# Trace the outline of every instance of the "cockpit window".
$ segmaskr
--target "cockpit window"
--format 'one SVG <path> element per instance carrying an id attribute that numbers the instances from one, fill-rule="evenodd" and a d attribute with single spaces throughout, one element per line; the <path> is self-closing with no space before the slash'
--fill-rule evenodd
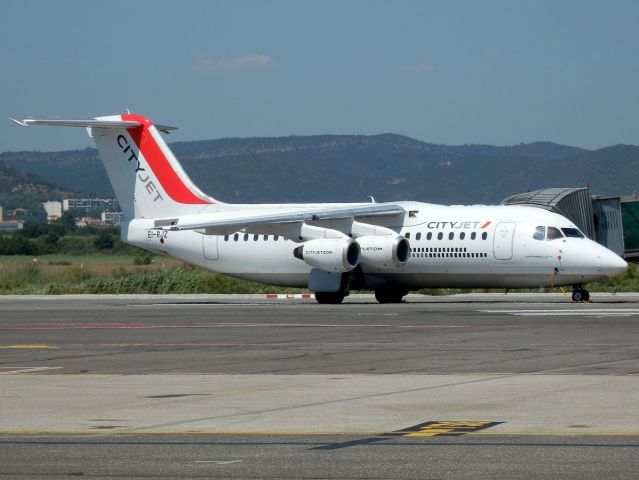
<path id="1" fill-rule="evenodd" d="M 545 238 L 545 226 L 537 226 L 533 235 L 533 239 L 538 240 L 544 240 Z"/>
<path id="2" fill-rule="evenodd" d="M 561 238 L 563 238 L 563 235 L 559 229 L 555 227 L 548 227 L 547 234 L 547 240 L 551 240 Z"/>
<path id="3" fill-rule="evenodd" d="M 566 237 L 580 238 L 584 238 L 584 235 L 576 228 L 561 228 L 562 231 Z"/>

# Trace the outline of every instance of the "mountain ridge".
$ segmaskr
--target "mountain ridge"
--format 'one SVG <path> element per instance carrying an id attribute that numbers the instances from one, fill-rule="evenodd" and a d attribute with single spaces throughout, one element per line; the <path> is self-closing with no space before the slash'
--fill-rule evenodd
<path id="1" fill-rule="evenodd" d="M 188 174 L 202 190 L 222 201 L 253 203 L 282 202 L 333 202 L 364 201 L 371 194 L 379 201 L 412 200 L 440 203 L 497 203 L 505 197 L 528 190 L 557 186 L 583 186 L 590 183 L 594 194 L 617 195 L 637 191 L 639 147 L 632 145 L 617 145 L 591 150 L 542 141 L 506 146 L 472 144 L 451 146 L 425 142 L 401 135 L 386 133 L 375 135 L 333 135 L 233 138 L 174 142 L 169 145 Z M 7 152 L 0 154 L 0 160 L 70 189 L 111 197 L 112 191 L 95 148 L 57 152 Z"/>

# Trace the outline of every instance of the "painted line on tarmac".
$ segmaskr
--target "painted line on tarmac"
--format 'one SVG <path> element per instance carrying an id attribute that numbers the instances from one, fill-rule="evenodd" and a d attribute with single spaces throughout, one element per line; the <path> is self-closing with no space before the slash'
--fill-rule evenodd
<path id="1" fill-rule="evenodd" d="M 16 345 L 8 345 L 0 346 L 0 349 L 54 349 L 58 347 L 48 345 L 30 344 L 18 344 Z"/>
<path id="2" fill-rule="evenodd" d="M 477 310 L 482 313 L 498 313 L 519 316 L 585 316 L 608 317 L 618 317 L 639 316 L 639 309 L 586 309 L 528 309 L 506 310 Z"/>
<path id="3" fill-rule="evenodd" d="M 196 460 L 195 463 L 212 464 L 225 465 L 229 464 L 233 464 L 243 462 L 243 460 Z"/>
<path id="4" fill-rule="evenodd" d="M 0 369 L 8 369 L 5 371 L 0 371 L 0 375 L 11 375 L 31 373 L 36 373 L 46 371 L 61 369 L 63 367 L 0 367 Z"/>
<path id="5" fill-rule="evenodd" d="M 146 430 L 106 431 L 102 432 L 94 430 L 78 429 L 0 429 L 0 436 L 124 436 L 208 436 L 322 436 L 386 436 L 399 438 L 412 437 L 408 435 L 402 435 L 394 433 L 386 433 L 378 431 L 251 431 L 190 430 L 176 431 L 157 430 L 159 431 Z M 639 437 L 639 431 L 519 431 L 485 431 L 466 432 L 465 435 L 478 436 L 626 436 Z"/>
<path id="6" fill-rule="evenodd" d="M 11 331 L 66 330 L 97 329 L 95 330 L 114 329 L 134 330 L 145 329 L 177 329 L 240 328 L 413 328 L 417 329 L 430 328 L 471 328 L 467 325 L 404 325 L 382 324 L 348 324 L 284 323 L 196 323 L 176 325 L 172 324 L 159 324 L 138 322 L 134 323 L 61 323 L 50 323 L 0 324 L 0 330 Z"/>

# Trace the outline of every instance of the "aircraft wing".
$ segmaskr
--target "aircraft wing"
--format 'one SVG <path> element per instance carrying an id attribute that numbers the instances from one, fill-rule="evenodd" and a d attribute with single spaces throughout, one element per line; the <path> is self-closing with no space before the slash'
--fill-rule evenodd
<path id="1" fill-rule="evenodd" d="M 239 230 L 248 226 L 286 224 L 290 223 L 365 217 L 387 217 L 405 215 L 405 209 L 397 204 L 383 203 L 381 204 L 369 204 L 349 206 L 318 206 L 313 208 L 270 213 L 260 213 L 255 210 L 246 211 L 224 212 L 198 215 L 191 219 L 179 219 L 173 224 L 167 225 L 166 223 L 156 222 L 156 228 L 175 231 L 184 230 L 209 229 L 234 229 Z"/>

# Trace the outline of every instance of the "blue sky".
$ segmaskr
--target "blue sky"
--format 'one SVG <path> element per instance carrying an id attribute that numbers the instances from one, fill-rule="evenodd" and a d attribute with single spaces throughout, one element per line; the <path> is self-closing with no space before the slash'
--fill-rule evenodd
<path id="1" fill-rule="evenodd" d="M 394 132 L 430 142 L 452 144 L 477 143 L 506 145 L 543 139 L 592 149 L 618 143 L 639 144 L 639 2 L 633 1 L 370 1 L 67 1 L 4 0 L 0 4 L 0 109 L 4 116 L 78 118 L 117 113 L 125 108 L 179 128 L 170 140 L 317 134 L 372 134 Z M 0 150 L 56 150 L 93 145 L 80 129 L 40 128 L 23 129 L 0 120 Z"/>

